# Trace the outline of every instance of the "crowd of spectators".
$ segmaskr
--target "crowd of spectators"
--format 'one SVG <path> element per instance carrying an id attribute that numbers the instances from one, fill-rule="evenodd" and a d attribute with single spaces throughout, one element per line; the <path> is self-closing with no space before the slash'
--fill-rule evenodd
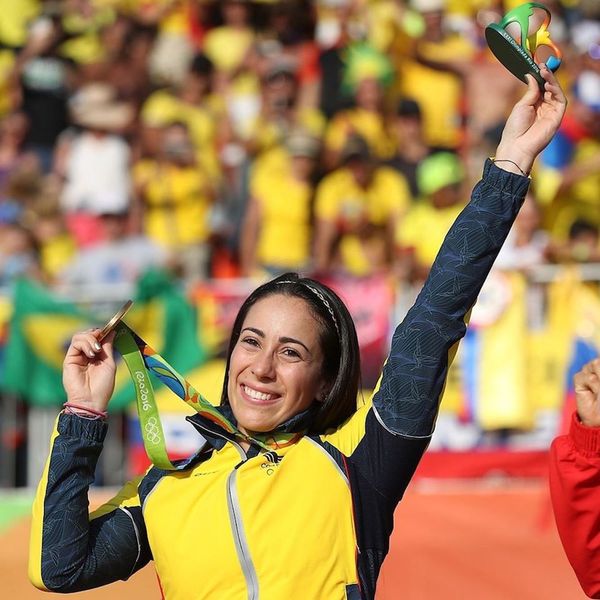
<path id="1" fill-rule="evenodd" d="M 484 28 L 519 3 L 511 0 L 62 0 L 0 0 L 0 288 L 24 273 L 51 285 L 133 282 L 148 266 L 164 265 L 190 284 L 211 277 L 261 277 L 289 270 L 362 276 L 385 270 L 411 282 L 423 279 L 449 226 L 463 206 L 487 156 L 493 153 L 505 116 L 526 87 L 495 59 L 485 44 Z M 551 34 L 565 56 L 559 75 L 571 103 L 563 127 L 537 165 L 530 197 L 500 260 L 506 268 L 527 269 L 542 262 L 597 261 L 600 220 L 600 4 L 595 0 L 546 0 L 552 13 Z"/>

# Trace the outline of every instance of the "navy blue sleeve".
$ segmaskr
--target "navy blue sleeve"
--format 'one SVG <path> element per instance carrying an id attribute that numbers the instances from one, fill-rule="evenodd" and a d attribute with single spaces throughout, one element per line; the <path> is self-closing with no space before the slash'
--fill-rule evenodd
<path id="1" fill-rule="evenodd" d="M 129 577 L 147 563 L 151 557 L 136 486 L 130 484 L 94 518 L 90 519 L 88 507 L 88 489 L 94 478 L 94 473 L 106 432 L 106 424 L 100 421 L 88 420 L 72 415 L 63 414 L 58 419 L 57 428 L 46 471 L 39 487 L 34 505 L 30 559 L 30 577 L 35 585 L 52 591 L 71 592 L 89 589 Z"/>
<path id="2" fill-rule="evenodd" d="M 415 303 L 394 333 L 389 356 L 384 368 L 380 386 L 372 400 L 377 418 L 390 433 L 410 438 L 429 438 L 433 432 L 441 395 L 450 363 L 451 350 L 466 333 L 466 316 L 472 307 L 522 205 L 530 179 L 503 171 L 488 160 L 485 165 L 483 177 L 475 187 L 470 201 L 453 224 L 440 249 L 425 283 Z"/>

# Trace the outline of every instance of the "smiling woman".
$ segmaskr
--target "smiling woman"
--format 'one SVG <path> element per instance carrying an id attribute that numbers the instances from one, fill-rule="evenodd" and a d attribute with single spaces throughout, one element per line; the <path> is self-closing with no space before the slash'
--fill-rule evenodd
<path id="1" fill-rule="evenodd" d="M 228 369 L 227 398 L 241 430 L 246 433 L 271 431 L 295 415 L 305 411 L 316 401 L 322 403 L 328 381 L 323 376 L 324 363 L 319 338 L 320 323 L 312 315 L 306 302 L 301 299 L 272 294 L 255 303 L 246 316 L 240 335 L 233 348 Z"/>
<path id="2" fill-rule="evenodd" d="M 242 305 L 233 325 L 221 405 L 230 405 L 240 427 L 257 432 L 269 431 L 282 424 L 290 418 L 308 411 L 313 430 L 323 431 L 340 424 L 356 410 L 360 373 L 360 362 L 357 336 L 353 321 L 345 305 L 334 292 L 317 281 L 289 273 L 281 276 L 255 290 Z M 272 394 L 268 412 L 262 403 L 247 403 L 259 392 Z M 254 422 L 244 421 L 254 413 Z"/>
<path id="3" fill-rule="evenodd" d="M 65 357 L 63 379 L 69 402 L 58 419 L 47 465 L 34 503 L 29 572 L 30 580 L 41 589 L 70 593 L 127 578 L 153 559 L 165 598 L 276 600 L 301 597 L 310 600 L 372 600 L 393 527 L 393 514 L 432 436 L 448 366 L 466 329 L 465 320 L 523 202 L 530 181 L 524 174 L 560 125 L 566 99 L 550 71 L 541 69 L 546 85 L 543 98 L 534 79 L 508 119 L 495 159 L 486 162 L 483 177 L 444 241 L 421 293 L 393 336 L 389 357 L 373 396 L 357 406 L 360 364 L 356 331 L 345 305 L 331 290 L 317 281 L 288 273 L 260 287 L 248 297 L 235 321 L 228 352 L 226 375 L 219 412 L 236 426 L 226 431 L 214 420 L 199 414 L 189 418 L 207 440 L 206 447 L 170 472 L 153 467 L 143 476 L 130 482 L 110 501 L 89 515 L 87 494 L 106 432 L 105 413 L 114 385 L 113 333 L 99 343 L 100 330 L 75 335 Z"/>

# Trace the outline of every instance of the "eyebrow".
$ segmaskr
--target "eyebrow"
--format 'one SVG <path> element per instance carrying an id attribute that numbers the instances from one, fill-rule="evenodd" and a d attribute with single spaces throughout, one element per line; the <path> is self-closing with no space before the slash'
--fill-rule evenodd
<path id="1" fill-rule="evenodd" d="M 290 337 L 285 336 L 279 338 L 279 343 L 292 343 L 297 344 L 303 347 L 308 353 L 312 355 L 312 354 L 308 347 L 301 341 L 297 339 Z M 252 327 L 245 327 L 240 333 L 240 334 L 246 331 L 250 331 L 254 333 L 260 337 L 264 339 L 265 335 L 263 331 L 259 329 Z"/>

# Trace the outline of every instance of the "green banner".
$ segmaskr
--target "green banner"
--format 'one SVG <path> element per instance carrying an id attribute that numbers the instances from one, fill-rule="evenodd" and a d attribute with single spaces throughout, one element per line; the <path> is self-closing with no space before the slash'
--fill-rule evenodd
<path id="1" fill-rule="evenodd" d="M 20 280 L 15 284 L 13 301 L 14 309 L 9 325 L 9 333 L 5 355 L 5 366 L 0 386 L 1 390 L 20 394 L 29 404 L 37 406 L 59 406 L 66 400 L 62 382 L 62 363 L 73 333 L 103 324 L 73 304 L 57 297 L 47 289 L 29 280 Z M 134 306 L 128 315 L 128 321 L 144 334 L 176 368 L 185 373 L 201 364 L 206 356 L 199 342 L 196 311 L 169 276 L 162 272 L 154 271 L 146 274 L 139 280 L 134 299 Z M 122 410 L 135 400 L 135 391 L 124 364 L 119 364 L 115 392 L 109 406 L 110 412 Z"/>

